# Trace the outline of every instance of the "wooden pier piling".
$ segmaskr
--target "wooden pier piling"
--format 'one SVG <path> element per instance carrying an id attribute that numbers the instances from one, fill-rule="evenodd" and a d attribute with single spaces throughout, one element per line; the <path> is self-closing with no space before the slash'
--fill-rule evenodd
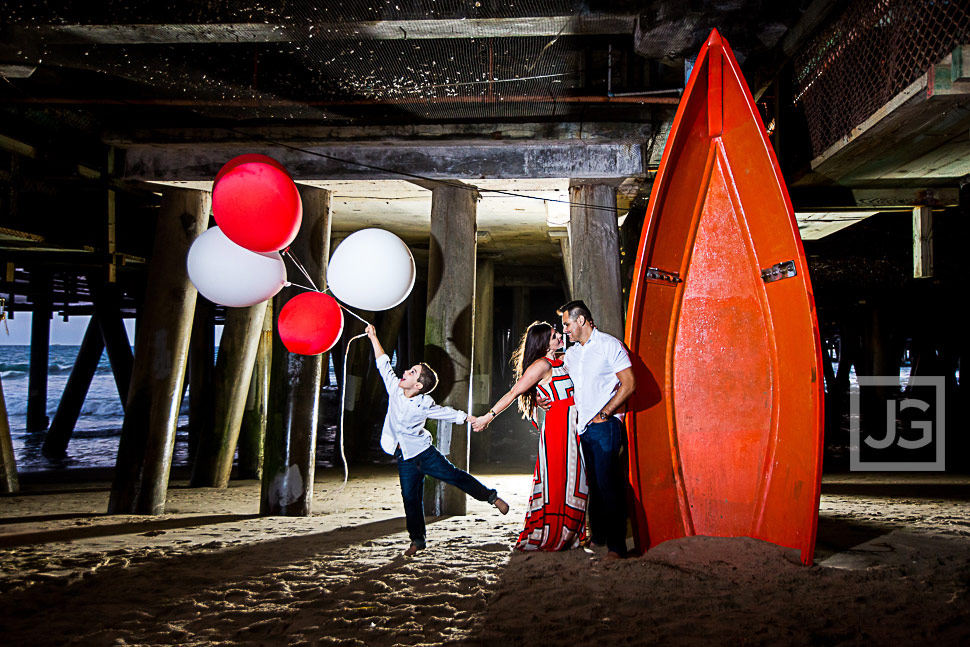
<path id="1" fill-rule="evenodd" d="M 11 435 L 2 385 L 2 378 L 0 378 L 0 494 L 19 492 L 19 483 Z"/>
<path id="2" fill-rule="evenodd" d="M 268 406 L 270 373 L 272 354 L 274 310 L 273 301 L 269 300 L 266 304 L 247 400 L 242 420 L 238 445 L 238 457 L 239 479 L 261 479 Z"/>
<path id="3" fill-rule="evenodd" d="M 205 229 L 209 214 L 210 194 L 194 190 L 165 188 L 157 224 L 144 304 L 137 337 L 132 379 L 120 441 L 108 512 L 112 514 L 161 514 L 164 510 L 192 323 L 197 294 L 187 275 L 185 261 L 190 245 Z"/>
<path id="4" fill-rule="evenodd" d="M 126 406 L 131 379 L 133 362 L 132 346 L 125 327 L 121 309 L 121 294 L 117 284 L 107 283 L 99 290 L 95 297 L 95 309 L 101 330 L 102 336 L 118 391 L 122 406 Z"/>
<path id="5" fill-rule="evenodd" d="M 190 483 L 191 487 L 227 487 L 248 395 L 266 310 L 266 302 L 245 308 L 227 308 L 225 322 L 214 374 L 214 398 L 210 406 L 214 408 L 213 425 L 202 431 Z"/>
<path id="6" fill-rule="evenodd" d="M 104 349 L 104 342 L 98 317 L 95 313 L 90 319 L 73 367 L 42 447 L 42 454 L 49 458 L 59 458 L 64 456 Z"/>
<path id="7" fill-rule="evenodd" d="M 214 384 L 215 346 L 215 305 L 200 295 L 196 302 L 189 345 L 188 370 L 188 453 L 190 464 L 194 465 L 201 437 L 211 432 L 214 422 L 214 401 L 215 395 Z"/>
<path id="8" fill-rule="evenodd" d="M 31 433 L 48 429 L 47 401 L 51 307 L 47 291 L 50 279 L 41 276 L 37 281 L 39 289 L 44 291 L 35 301 L 31 324 L 31 333 L 26 430 Z"/>
<path id="9" fill-rule="evenodd" d="M 315 465 L 317 424 L 323 356 L 306 356 L 289 353 L 279 339 L 278 332 L 274 330 L 270 384 L 270 404 L 266 428 L 260 508 L 260 515 L 307 516 L 311 514 Z M 290 252 L 302 262 L 310 276 L 321 290 L 325 287 L 330 235 L 331 195 L 329 191 L 299 185 L 303 206 L 303 221 L 300 232 L 290 247 Z M 288 300 L 297 294 L 296 288 L 285 288 L 275 299 L 274 311 L 278 313 Z"/>

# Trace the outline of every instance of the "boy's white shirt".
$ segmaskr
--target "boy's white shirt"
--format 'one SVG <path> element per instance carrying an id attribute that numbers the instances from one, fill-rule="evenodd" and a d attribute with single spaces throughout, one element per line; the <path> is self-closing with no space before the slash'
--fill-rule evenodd
<path id="1" fill-rule="evenodd" d="M 445 406 L 439 406 L 429 395 L 420 394 L 410 398 L 406 397 L 399 385 L 399 377 L 394 373 L 387 353 L 375 359 L 389 397 L 388 409 L 381 434 L 381 448 L 388 454 L 393 455 L 399 444 L 404 459 L 409 459 L 426 450 L 432 443 L 432 436 L 424 427 L 425 421 L 429 418 L 448 421 L 457 424 L 465 423 L 467 413 Z"/>

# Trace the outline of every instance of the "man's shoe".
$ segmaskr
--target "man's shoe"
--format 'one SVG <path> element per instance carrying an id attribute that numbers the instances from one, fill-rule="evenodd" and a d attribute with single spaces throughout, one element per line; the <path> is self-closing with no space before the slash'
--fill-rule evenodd
<path id="1" fill-rule="evenodd" d="M 506 515 L 509 511 L 509 506 L 507 502 L 500 498 L 496 498 L 493 504 L 499 511 L 501 514 Z"/>

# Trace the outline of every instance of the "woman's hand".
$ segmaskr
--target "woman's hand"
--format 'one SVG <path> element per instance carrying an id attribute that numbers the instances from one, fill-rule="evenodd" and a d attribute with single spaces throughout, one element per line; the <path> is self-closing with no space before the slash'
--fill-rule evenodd
<path id="1" fill-rule="evenodd" d="M 477 417 L 472 424 L 472 428 L 474 432 L 479 432 L 485 429 L 488 425 L 495 417 L 490 413 L 488 413 L 483 416 Z"/>

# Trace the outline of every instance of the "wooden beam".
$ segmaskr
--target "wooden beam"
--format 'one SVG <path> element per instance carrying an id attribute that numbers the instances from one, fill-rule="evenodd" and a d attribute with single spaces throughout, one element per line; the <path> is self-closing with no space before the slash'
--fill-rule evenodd
<path id="1" fill-rule="evenodd" d="M 863 211 L 903 209 L 907 210 L 917 206 L 946 207 L 958 206 L 959 200 L 959 190 L 955 187 L 911 188 L 856 188 L 841 186 L 794 186 L 789 189 L 791 198 L 795 211 L 816 212 L 845 210 L 849 211 L 858 210 Z"/>
<path id="2" fill-rule="evenodd" d="M 921 76 L 811 162 L 812 171 L 819 176 L 844 184 L 885 179 L 895 180 L 960 176 L 961 159 L 964 168 L 969 162 L 965 144 L 967 129 L 970 125 L 970 109 L 965 106 L 967 93 L 959 89 L 935 89 L 937 75 L 934 68 Z M 952 159 L 935 159 L 931 155 L 943 146 Z M 940 170 L 954 165 L 953 171 Z"/>
<path id="3" fill-rule="evenodd" d="M 921 206 L 913 209 L 913 278 L 931 278 L 933 274 L 933 216 L 931 207 Z"/>

